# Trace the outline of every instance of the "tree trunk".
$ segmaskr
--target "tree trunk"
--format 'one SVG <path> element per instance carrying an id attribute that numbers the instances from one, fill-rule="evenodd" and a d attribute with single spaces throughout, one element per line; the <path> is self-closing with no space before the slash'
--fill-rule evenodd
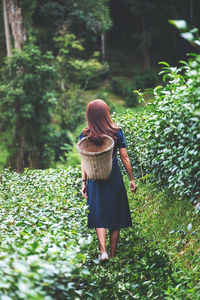
<path id="1" fill-rule="evenodd" d="M 151 66 L 151 62 L 149 48 L 147 45 L 144 45 L 143 48 L 143 61 L 144 71 L 148 71 L 149 70 Z"/>
<path id="2" fill-rule="evenodd" d="M 145 19 L 143 15 L 142 22 L 142 39 L 143 45 L 142 49 L 143 55 L 143 61 L 144 71 L 148 71 L 150 69 L 151 65 L 151 61 L 149 48 L 148 43 L 149 45 L 148 38 L 148 31 L 146 29 Z"/>
<path id="3" fill-rule="evenodd" d="M 193 21 L 193 5 L 192 0 L 189 0 L 189 9 L 190 15 L 189 13 L 190 17 L 190 22 L 192 25 Z"/>
<path id="4" fill-rule="evenodd" d="M 102 33 L 101 36 L 101 55 L 102 61 L 105 61 L 105 33 Z"/>
<path id="5" fill-rule="evenodd" d="M 11 151 L 8 159 L 8 166 L 12 168 L 11 169 L 16 171 L 17 172 L 21 172 L 24 170 L 25 166 L 25 140 L 23 130 L 23 126 L 20 120 L 19 122 L 19 119 L 16 125 L 15 134 L 13 142 L 11 149 L 16 149 L 13 151 Z"/>
<path id="6" fill-rule="evenodd" d="M 6 1 L 8 17 L 14 39 L 14 45 L 16 49 L 21 50 L 22 50 L 24 42 L 25 42 L 26 38 L 26 31 L 23 25 L 23 20 L 21 8 L 19 6 L 17 0 L 8 0 Z"/>
<path id="7" fill-rule="evenodd" d="M 23 171 L 25 166 L 24 155 L 25 142 L 23 133 L 19 133 L 18 138 L 19 136 L 18 145 L 18 150 L 15 161 L 16 166 L 16 170 L 17 172 L 21 172 Z"/>
<path id="8" fill-rule="evenodd" d="M 7 14 L 6 1 L 7 0 L 3 0 L 3 8 L 4 22 L 5 32 L 6 46 L 7 52 L 7 56 L 11 56 L 12 52 L 11 54 L 11 45 L 10 32 L 8 20 Z"/>

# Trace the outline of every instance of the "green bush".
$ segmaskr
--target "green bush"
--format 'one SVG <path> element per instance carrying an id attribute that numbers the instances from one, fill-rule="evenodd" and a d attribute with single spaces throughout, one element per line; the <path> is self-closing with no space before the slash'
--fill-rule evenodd
<path id="1" fill-rule="evenodd" d="M 158 76 L 157 72 L 153 71 L 154 70 L 150 70 L 145 73 L 146 74 L 139 75 L 135 75 L 133 78 L 134 87 L 137 89 L 142 89 L 151 88 L 156 86 L 158 80 Z"/>
<path id="2" fill-rule="evenodd" d="M 98 52 L 94 52 L 93 56 L 89 58 L 84 58 L 83 52 L 84 50 L 83 44 L 83 40 L 78 40 L 74 34 L 66 34 L 54 38 L 55 41 L 58 47 L 58 54 L 57 59 L 59 67 L 59 72 L 61 76 L 61 82 L 62 90 L 67 89 L 72 84 L 80 85 L 83 90 L 87 88 L 96 88 L 100 82 L 107 76 L 109 69 L 108 63 L 100 63 L 98 58 L 99 54 Z"/>
<path id="3" fill-rule="evenodd" d="M 129 152 L 132 159 L 133 168 L 137 176 L 148 174 L 160 185 L 164 187 L 170 188 L 171 193 L 177 193 L 182 197 L 189 199 L 192 201 L 197 201 L 199 197 L 200 173 L 199 169 L 200 153 L 199 149 L 200 129 L 199 114 L 200 104 L 200 92 L 199 88 L 200 84 L 200 55 L 194 55 L 194 57 L 189 59 L 188 63 L 184 62 L 184 66 L 179 68 L 175 67 L 170 67 L 167 63 L 163 63 L 165 66 L 162 72 L 164 81 L 168 80 L 164 86 L 158 86 L 153 90 L 154 98 L 148 106 L 150 110 L 144 115 L 135 115 L 130 112 L 123 116 L 115 116 L 115 119 L 124 130 L 130 147 Z"/>
<path id="4" fill-rule="evenodd" d="M 104 64 L 96 63 L 94 59 L 92 59 L 88 61 L 88 65 L 81 71 L 80 76 L 80 84 L 82 89 L 95 89 L 99 87 L 105 79 L 107 79 L 109 72 L 109 67 L 107 63 L 106 62 L 102 63 Z"/>
<path id="5" fill-rule="evenodd" d="M 50 126 L 52 118 L 52 112 L 55 107 L 57 101 L 55 92 L 56 86 L 57 70 L 53 56 L 51 52 L 42 53 L 40 49 L 32 41 L 23 47 L 23 51 L 14 51 L 11 57 L 7 57 L 1 71 L 0 94 L 0 112 L 1 116 L 0 123 L 0 131 L 4 133 L 6 146 L 9 150 L 8 165 L 20 172 L 26 167 L 37 168 L 43 168 L 48 166 L 51 158 L 51 150 L 48 143 L 50 135 Z"/>
<path id="6" fill-rule="evenodd" d="M 100 99 L 104 100 L 107 104 L 109 108 L 110 112 L 111 113 L 119 111 L 121 109 L 121 105 L 118 105 L 118 104 L 114 102 L 109 99 L 109 96 L 107 92 L 102 90 L 99 90 L 96 96 L 95 97 L 96 99 Z"/>
<path id="7" fill-rule="evenodd" d="M 87 248 L 91 240 L 90 233 L 85 234 L 87 214 L 86 215 L 87 207 L 80 194 L 80 180 L 81 176 L 79 170 L 70 168 L 66 170 L 43 170 L 31 171 L 27 170 L 22 174 L 12 173 L 6 170 L 0 173 L 0 218 L 1 222 L 0 241 L 0 299 L 80 299 L 81 293 L 80 277 L 87 272 L 87 268 L 84 264 L 87 256 Z"/>
<path id="8" fill-rule="evenodd" d="M 98 245 L 94 230 L 87 230 L 87 204 L 80 194 L 81 178 L 80 169 L 30 170 L 26 169 L 22 175 L 4 169 L 0 174 L 0 299 L 56 299 L 60 300 L 65 299 L 150 299 L 198 299 L 200 288 L 198 281 L 199 277 L 198 232 L 195 233 L 195 224 L 199 225 L 197 215 L 190 222 L 190 226 L 186 226 L 192 211 L 182 216 L 185 211 L 182 206 L 178 205 L 178 199 L 169 206 L 165 201 L 166 195 L 160 193 L 155 197 L 155 185 L 138 184 L 138 190 L 134 197 L 129 194 L 133 223 L 132 227 L 121 230 L 117 251 L 117 256 L 104 265 L 97 262 Z M 183 250 L 185 251 L 183 262 L 176 258 L 176 254 Z M 185 223 L 177 228 L 177 222 L 181 219 Z M 128 189 L 129 182 L 125 176 L 125 183 Z M 186 261 L 189 265 L 183 266 Z M 185 203 L 187 210 L 189 205 Z"/>
<path id="9" fill-rule="evenodd" d="M 119 95 L 120 96 L 124 97 L 125 102 L 127 107 L 132 107 L 137 105 L 138 103 L 138 96 L 134 91 L 133 92 L 134 88 L 133 84 L 129 82 L 124 79 L 116 77 L 113 77 L 111 81 L 111 85 L 113 92 Z"/>
<path id="10" fill-rule="evenodd" d="M 85 116 L 84 106 L 84 102 L 81 97 L 81 91 L 78 85 L 71 85 L 69 89 L 64 92 L 63 93 L 60 97 L 57 104 L 55 112 L 56 123 L 59 124 L 61 130 L 68 131 L 66 130 L 73 131 L 74 131 L 77 126 L 82 123 L 83 123 Z"/>
<path id="11" fill-rule="evenodd" d="M 113 112 L 112 117 L 119 127 L 122 128 L 125 135 L 126 140 L 128 148 L 127 149 L 131 162 L 133 170 L 134 176 L 136 178 L 140 178 L 147 174 L 146 172 L 146 168 L 144 165 L 143 158 L 145 150 L 144 137 L 144 132 L 143 128 L 145 119 L 146 120 L 147 116 L 142 114 L 135 114 L 135 113 L 131 111 L 127 111 L 126 113 L 120 114 L 114 113 Z M 122 165 L 120 166 L 124 169 Z"/>

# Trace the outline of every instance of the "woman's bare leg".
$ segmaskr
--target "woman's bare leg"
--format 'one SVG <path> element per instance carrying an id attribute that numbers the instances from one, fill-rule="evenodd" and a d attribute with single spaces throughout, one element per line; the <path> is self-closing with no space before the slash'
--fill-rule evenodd
<path id="1" fill-rule="evenodd" d="M 114 257 L 117 244 L 119 238 L 120 230 L 110 230 L 110 250 L 109 257 Z"/>
<path id="2" fill-rule="evenodd" d="M 99 244 L 100 251 L 101 255 L 102 253 L 106 252 L 106 229 L 104 228 L 96 228 L 96 232 Z"/>

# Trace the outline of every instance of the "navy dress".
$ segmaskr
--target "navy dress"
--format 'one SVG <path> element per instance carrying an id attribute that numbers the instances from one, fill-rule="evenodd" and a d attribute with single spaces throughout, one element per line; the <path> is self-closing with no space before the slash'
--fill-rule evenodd
<path id="1" fill-rule="evenodd" d="M 127 195 L 123 180 L 118 163 L 118 158 L 117 160 L 116 153 L 118 148 L 126 148 L 126 144 L 123 132 L 120 128 L 117 135 L 117 140 L 115 143 L 113 154 L 113 162 L 111 174 L 107 180 L 88 180 L 87 190 L 88 196 L 88 204 L 89 208 L 88 221 L 88 228 L 102 228 L 117 229 L 124 228 L 132 226 L 131 218 L 130 213 Z M 85 136 L 81 132 L 80 139 L 81 139 Z"/>

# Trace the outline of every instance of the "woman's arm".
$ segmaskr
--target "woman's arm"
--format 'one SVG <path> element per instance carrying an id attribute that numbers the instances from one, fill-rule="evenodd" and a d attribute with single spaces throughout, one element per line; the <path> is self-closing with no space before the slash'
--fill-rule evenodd
<path id="1" fill-rule="evenodd" d="M 129 158 L 126 148 L 120 148 L 120 156 L 126 170 L 128 174 L 130 180 L 130 184 L 131 192 L 134 194 L 136 190 L 136 186 L 133 175 L 132 169 Z"/>
<path id="2" fill-rule="evenodd" d="M 86 183 L 87 179 L 87 175 L 83 166 L 83 162 L 81 162 L 81 166 L 82 180 L 82 188 L 81 193 L 82 191 L 82 196 L 86 199 L 88 198 L 87 193 L 87 188 Z"/>

